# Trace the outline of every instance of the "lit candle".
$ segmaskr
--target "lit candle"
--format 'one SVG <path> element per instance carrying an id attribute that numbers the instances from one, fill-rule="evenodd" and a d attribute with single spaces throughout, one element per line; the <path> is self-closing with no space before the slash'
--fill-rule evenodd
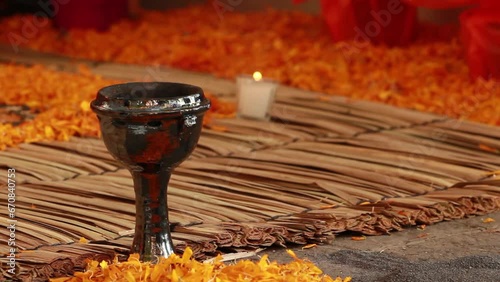
<path id="1" fill-rule="evenodd" d="M 239 76 L 237 79 L 238 97 L 238 116 L 241 117 L 257 119 L 269 119 L 270 117 L 269 113 L 274 100 L 277 84 L 272 81 L 263 79 L 261 72 L 254 72 L 253 77 L 249 76 Z"/>

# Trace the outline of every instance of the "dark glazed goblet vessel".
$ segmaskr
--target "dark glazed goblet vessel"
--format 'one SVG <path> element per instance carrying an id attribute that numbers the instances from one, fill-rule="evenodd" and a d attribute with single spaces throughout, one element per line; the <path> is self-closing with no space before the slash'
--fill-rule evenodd
<path id="1" fill-rule="evenodd" d="M 136 219 L 135 234 L 131 253 L 140 253 L 141 261 L 154 261 L 159 257 L 167 257 L 174 252 L 170 231 L 168 216 L 167 195 L 167 187 L 173 169 L 188 157 L 194 149 L 198 141 L 202 128 L 204 113 L 210 108 L 210 102 L 204 95 L 203 90 L 198 87 L 185 84 L 162 82 L 152 83 L 130 83 L 108 86 L 98 91 L 96 99 L 91 102 L 91 108 L 98 116 L 104 142 L 109 152 L 131 172 L 133 179 L 136 198 Z"/>

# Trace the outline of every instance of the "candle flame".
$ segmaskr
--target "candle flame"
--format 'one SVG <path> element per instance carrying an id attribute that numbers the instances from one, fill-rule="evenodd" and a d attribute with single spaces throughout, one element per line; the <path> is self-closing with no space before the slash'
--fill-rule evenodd
<path id="1" fill-rule="evenodd" d="M 253 77 L 255 81 L 259 81 L 262 80 L 263 77 L 261 73 L 257 71 L 258 72 L 254 72 L 253 75 Z"/>

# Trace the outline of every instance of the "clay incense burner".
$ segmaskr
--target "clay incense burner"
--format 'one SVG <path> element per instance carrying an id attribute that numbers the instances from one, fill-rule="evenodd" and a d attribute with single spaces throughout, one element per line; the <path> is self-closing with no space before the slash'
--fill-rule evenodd
<path id="1" fill-rule="evenodd" d="M 170 231 L 168 216 L 167 195 L 167 188 L 172 171 L 192 153 L 198 141 L 202 128 L 204 113 L 210 108 L 210 102 L 205 96 L 202 89 L 198 87 L 184 84 L 163 82 L 152 82 L 148 83 L 129 83 L 108 86 L 98 91 L 96 99 L 91 102 L 91 107 L 98 117 L 104 142 L 109 152 L 131 172 L 133 178 L 136 201 L 136 219 L 135 234 L 131 253 L 140 253 L 141 261 L 154 261 L 159 257 L 167 257 L 174 252 Z"/>

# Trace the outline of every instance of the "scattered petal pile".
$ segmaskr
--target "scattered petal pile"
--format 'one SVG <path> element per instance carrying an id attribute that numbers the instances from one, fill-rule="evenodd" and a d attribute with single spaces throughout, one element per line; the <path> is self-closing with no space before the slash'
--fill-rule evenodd
<path id="1" fill-rule="evenodd" d="M 50 281 L 55 282 L 102 282 L 106 281 L 123 282 L 193 282 L 242 282 L 263 281 L 276 282 L 281 281 L 286 282 L 290 281 L 305 282 L 347 282 L 352 281 L 350 277 L 343 279 L 339 277 L 335 279 L 323 274 L 321 270 L 312 263 L 308 261 L 300 259 L 289 249 L 288 253 L 295 259 L 286 265 L 268 261 L 268 256 L 264 255 L 258 262 L 247 260 L 241 260 L 234 264 L 224 264 L 219 257 L 210 263 L 202 263 L 191 258 L 192 250 L 187 248 L 182 257 L 175 254 L 166 259 L 161 259 L 158 264 L 141 263 L 136 255 L 131 255 L 127 262 L 120 263 L 116 261 L 110 265 L 106 262 L 91 261 L 85 272 L 79 272 L 70 278 L 58 278 Z"/>
<path id="2" fill-rule="evenodd" d="M 99 76 L 91 74 L 87 68 L 81 66 L 78 73 L 70 73 L 54 71 L 42 66 L 27 67 L 15 65 L 0 65 L 0 88 L 3 92 L 0 96 L 0 105 L 26 105 L 36 114 L 34 119 L 25 122 L 19 125 L 12 125 L 8 119 L 4 121 L 0 120 L 0 150 L 22 143 L 55 140 L 66 141 L 71 136 L 96 136 L 100 134 L 98 122 L 95 115 L 90 109 L 90 103 L 95 97 L 98 90 L 102 87 L 121 82 L 116 80 L 103 79 Z M 207 122 L 211 115 L 225 115 L 234 111 L 233 105 L 219 101 L 214 97 L 209 96 L 213 105 L 208 116 Z"/>
<path id="3" fill-rule="evenodd" d="M 32 142 L 48 140 L 68 140 L 70 136 L 99 136 L 99 126 L 95 116 L 90 109 L 89 104 L 96 94 L 98 89 L 118 81 L 106 80 L 91 74 L 82 68 L 79 74 L 64 73 L 51 70 L 41 66 L 27 67 L 12 65 L 0 65 L 0 84 L 3 94 L 0 98 L 0 104 L 15 105 L 26 105 L 37 114 L 34 119 L 25 122 L 18 126 L 14 126 L 8 123 L 0 123 L 0 149 L 26 142 Z"/>
<path id="4" fill-rule="evenodd" d="M 72 30 L 62 33 L 48 24 L 38 26 L 35 32 L 29 33 L 29 38 L 23 37 L 23 30 L 27 30 L 27 22 L 41 23 L 30 16 L 14 16 L 1 21 L 0 39 L 16 47 L 28 47 L 40 51 L 58 53 L 73 57 L 133 64 L 159 64 L 185 69 L 207 72 L 226 78 L 233 78 L 241 73 L 250 74 L 258 70 L 268 77 L 290 86 L 332 94 L 381 102 L 397 106 L 442 114 L 457 118 L 464 118 L 500 126 L 500 87 L 498 81 L 470 80 L 468 67 L 464 59 L 462 46 L 452 28 L 424 28 L 432 32 L 422 32 L 418 42 L 406 48 L 393 48 L 353 42 L 334 42 L 320 17 L 303 13 L 270 10 L 248 13 L 219 10 L 210 5 L 158 12 L 145 12 L 139 20 L 127 20 L 117 23 L 106 32 Z"/>

